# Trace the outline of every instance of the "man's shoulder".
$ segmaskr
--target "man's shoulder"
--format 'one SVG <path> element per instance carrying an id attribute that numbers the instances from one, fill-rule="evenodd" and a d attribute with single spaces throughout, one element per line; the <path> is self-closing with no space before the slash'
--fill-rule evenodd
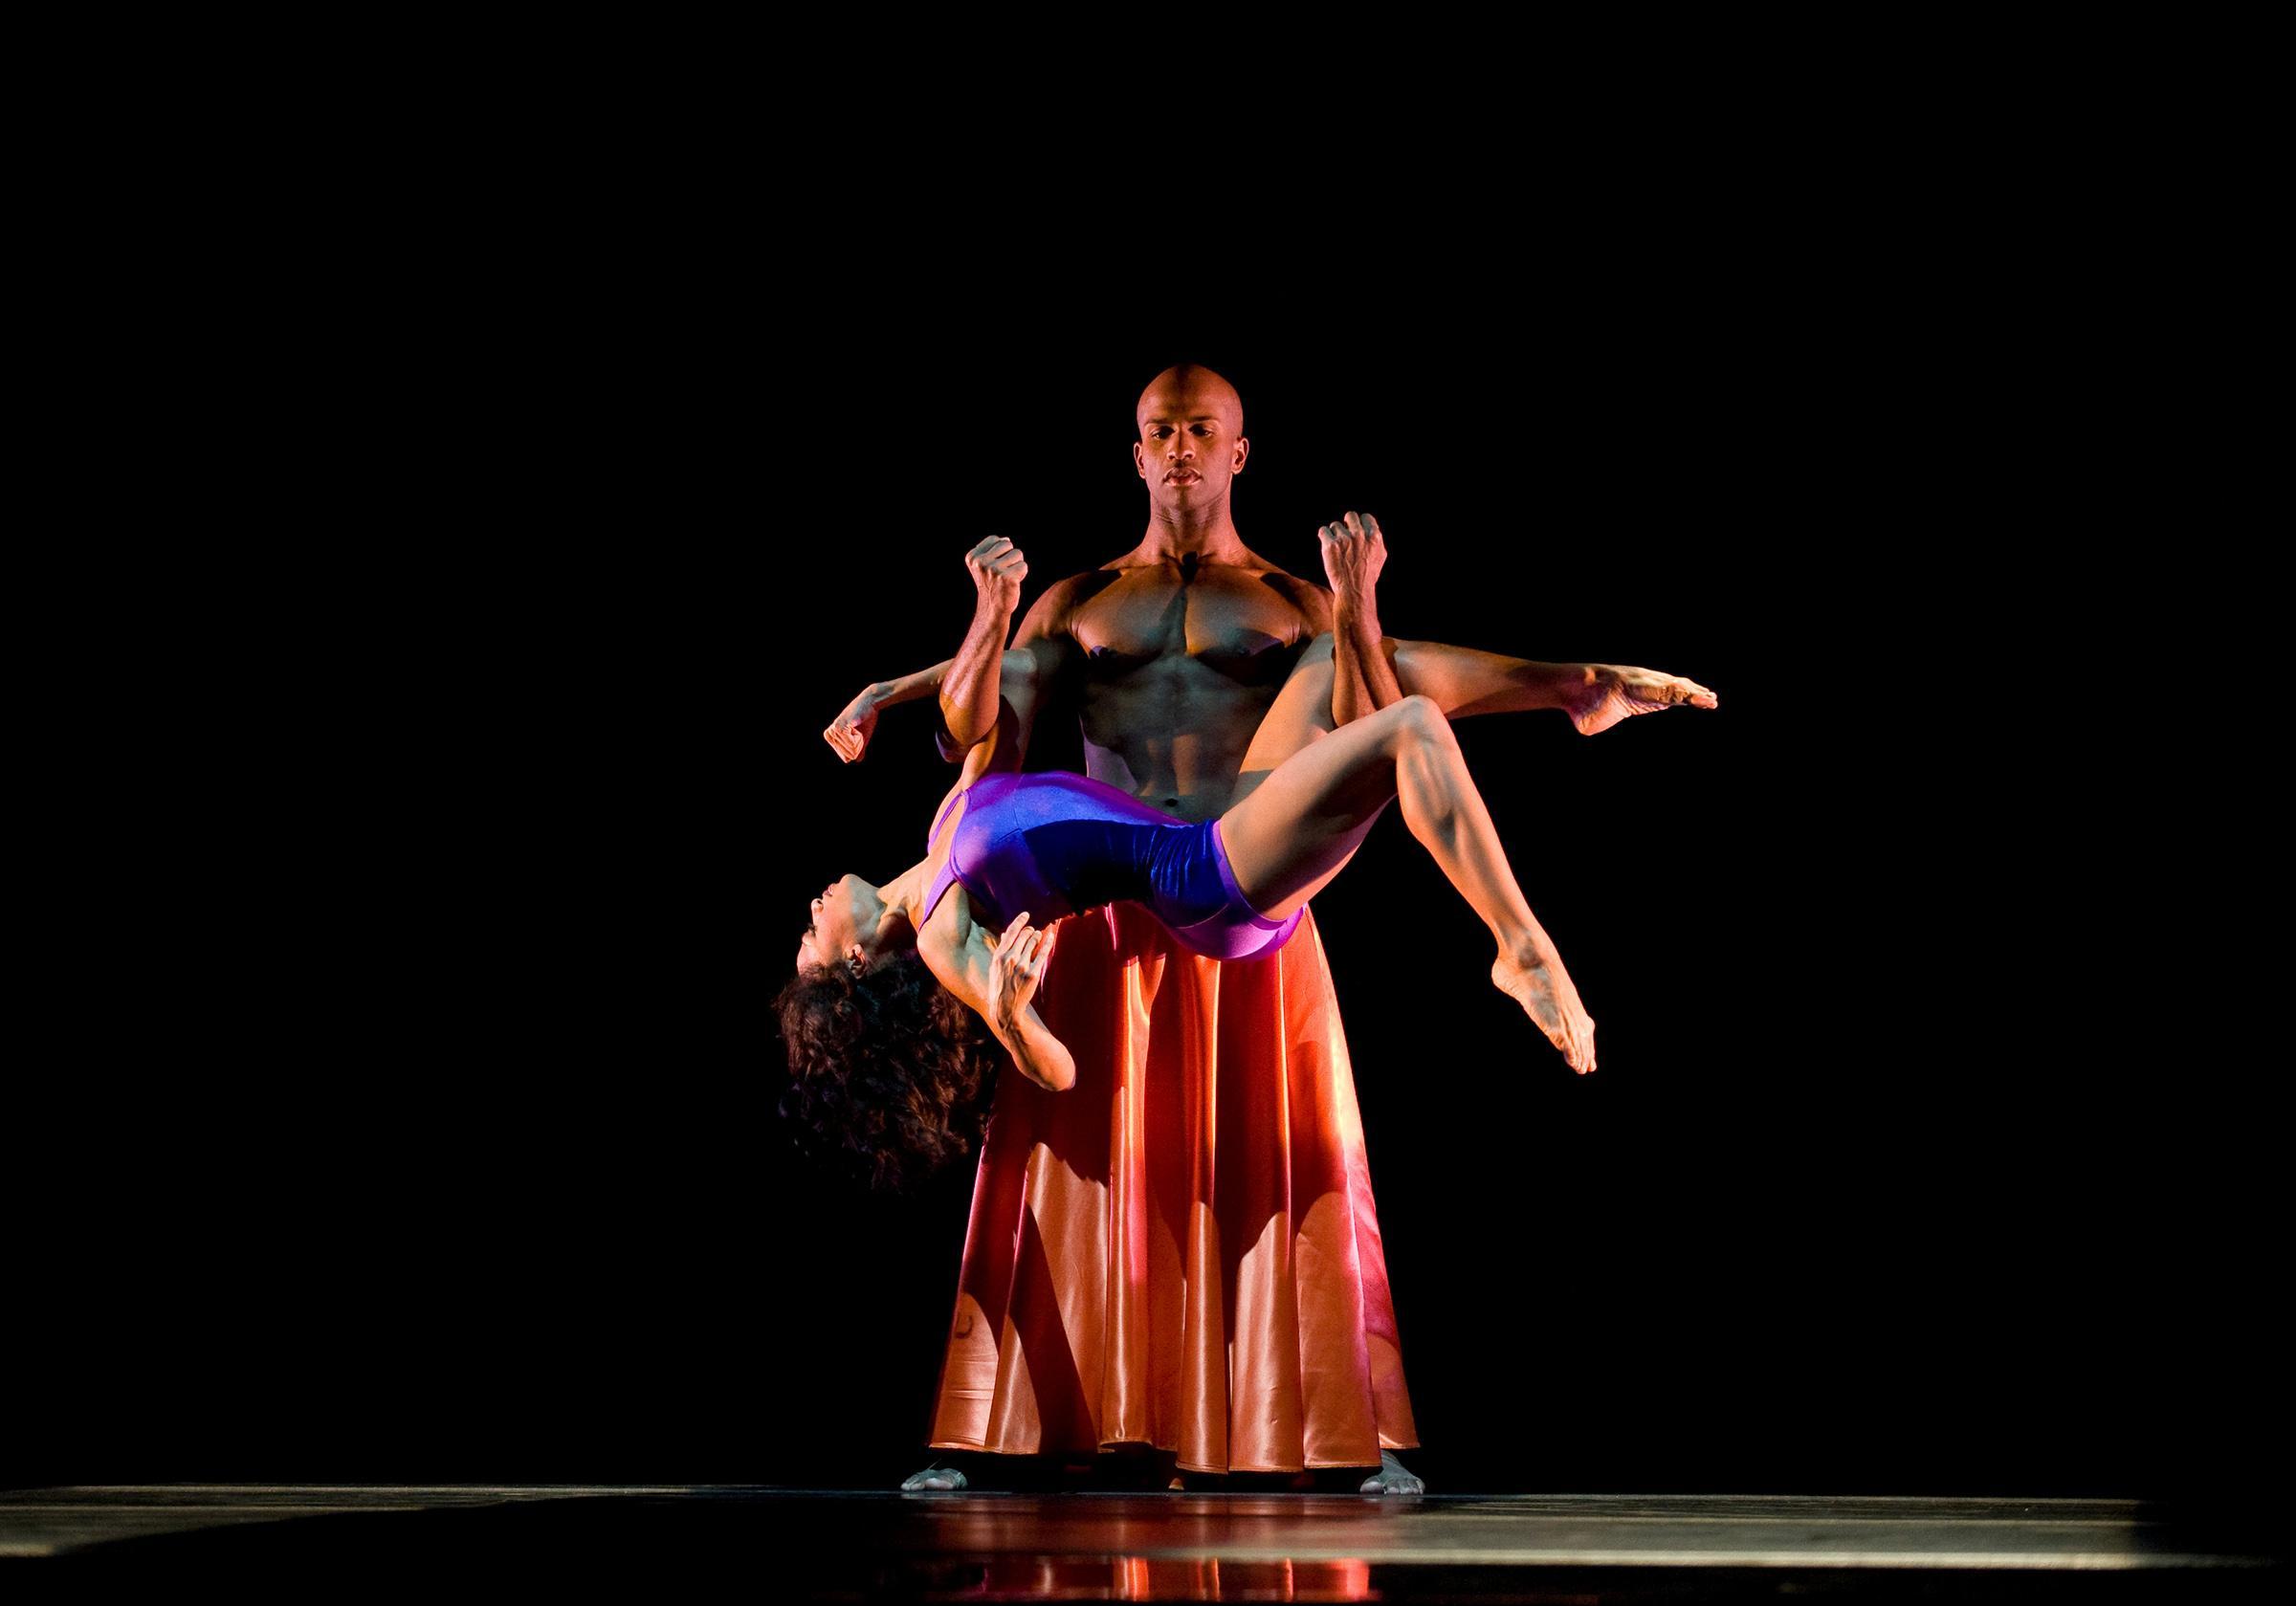
<path id="1" fill-rule="evenodd" d="M 1014 645 L 1018 647 L 1032 641 L 1073 640 L 1078 611 L 1104 586 L 1118 577 L 1113 570 L 1093 570 L 1067 577 L 1050 584 L 1027 610 L 1022 619 Z"/>
<path id="2" fill-rule="evenodd" d="M 1120 577 L 1120 571 L 1113 565 L 1071 575 L 1052 583 L 1039 599 L 1036 606 L 1056 621 L 1090 600 Z"/>
<path id="3" fill-rule="evenodd" d="M 1292 605 L 1318 631 L 1331 628 L 1332 595 L 1323 585 L 1269 564 L 1260 577 L 1261 583 Z"/>

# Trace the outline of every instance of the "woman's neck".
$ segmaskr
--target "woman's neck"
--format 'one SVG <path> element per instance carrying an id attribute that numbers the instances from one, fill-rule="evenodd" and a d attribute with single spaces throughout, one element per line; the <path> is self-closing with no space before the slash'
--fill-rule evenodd
<path id="1" fill-rule="evenodd" d="M 888 909 L 898 911 L 915 929 L 920 926 L 921 905 L 927 883 L 927 873 L 931 861 L 926 858 L 905 869 L 878 890 L 878 896 Z"/>

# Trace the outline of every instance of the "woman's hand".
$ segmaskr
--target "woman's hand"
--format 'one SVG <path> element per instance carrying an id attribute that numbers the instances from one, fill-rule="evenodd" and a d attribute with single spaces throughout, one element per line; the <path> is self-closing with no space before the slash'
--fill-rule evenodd
<path id="1" fill-rule="evenodd" d="M 880 687 L 872 685 L 858 694 L 823 733 L 824 738 L 846 763 L 862 759 L 874 731 L 878 716 Z"/>
<path id="2" fill-rule="evenodd" d="M 990 1024 L 1000 1038 L 1009 1040 L 1017 1033 L 1055 943 L 1051 932 L 1031 928 L 1027 912 L 1018 913 L 993 947 L 990 959 L 988 996 Z"/>

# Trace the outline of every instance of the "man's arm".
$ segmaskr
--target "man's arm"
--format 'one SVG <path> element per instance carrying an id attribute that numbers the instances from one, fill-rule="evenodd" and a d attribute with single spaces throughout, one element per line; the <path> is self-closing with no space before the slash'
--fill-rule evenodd
<path id="1" fill-rule="evenodd" d="M 1023 643 L 1008 650 L 1003 646 L 1027 567 L 1023 555 L 1007 539 L 992 537 L 976 545 L 965 560 L 976 585 L 976 607 L 960 653 L 938 665 L 865 688 L 822 734 L 847 763 L 861 758 L 872 737 L 880 709 L 932 694 L 938 705 L 936 743 L 944 759 L 957 763 L 998 728 L 1005 706 L 1016 714 L 1016 726 L 1005 734 L 1006 763 L 1017 769 L 1032 723 L 1037 693 L 1067 668 L 1069 640 L 1058 632 L 1060 601 L 1073 589 L 1067 582 L 1049 590 L 1023 623 Z"/>
<path id="2" fill-rule="evenodd" d="M 1333 598 L 1330 628 L 1333 634 L 1334 674 L 1332 715 L 1336 728 L 1400 700 L 1403 693 L 1383 644 L 1376 605 L 1376 580 L 1384 561 L 1383 539 L 1375 518 L 1349 512 L 1342 521 L 1321 527 L 1317 533 Z"/>
<path id="3" fill-rule="evenodd" d="M 1003 641 L 1004 626 L 991 609 L 987 627 L 979 608 L 965 643 L 979 666 L 960 680 L 965 653 L 962 649 L 940 688 L 944 728 L 938 734 L 943 758 L 956 760 L 968 745 L 1000 718 L 1000 701 L 1013 715 L 1012 760 L 1015 767 L 1023 760 L 1038 709 L 1053 697 L 1082 660 L 1070 629 L 1069 609 L 1082 577 L 1071 577 L 1047 589 L 1023 618 L 1010 649 L 991 656 L 987 645 Z M 951 717 L 951 703 L 958 704 L 958 715 Z"/>
<path id="4" fill-rule="evenodd" d="M 973 747 L 996 726 L 1001 690 L 1002 659 L 1027 565 L 1021 551 L 1007 539 L 990 536 L 967 553 L 965 562 L 976 587 L 976 605 L 965 636 L 939 685 L 939 711 L 947 739 L 942 748 L 944 757 Z"/>
<path id="5" fill-rule="evenodd" d="M 982 775 L 992 771 L 1004 772 L 1017 771 L 1021 765 L 1016 716 L 1008 704 L 1000 707 L 997 726 L 988 738 L 953 757 L 961 762 L 960 777 L 937 808 L 934 818 L 937 822 L 946 813 L 951 803 Z"/>

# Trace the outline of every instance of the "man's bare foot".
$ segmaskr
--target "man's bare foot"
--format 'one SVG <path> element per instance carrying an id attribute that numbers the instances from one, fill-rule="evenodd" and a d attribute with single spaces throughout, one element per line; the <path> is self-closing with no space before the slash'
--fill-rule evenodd
<path id="1" fill-rule="evenodd" d="M 1380 1471 L 1363 1480 L 1359 1492 L 1367 1494 L 1420 1494 L 1424 1492 L 1424 1482 L 1402 1465 L 1392 1451 L 1382 1448 Z"/>
<path id="2" fill-rule="evenodd" d="M 935 1464 L 907 1478 L 900 1486 L 903 1491 L 944 1490 L 959 1490 L 967 1486 L 967 1479 L 961 1471 Z"/>
<path id="3" fill-rule="evenodd" d="M 1694 681 L 1631 666 L 1587 665 L 1584 684 L 1575 690 L 1565 703 L 1565 711 L 1579 733 L 1592 736 L 1631 716 L 1677 706 L 1718 708 L 1717 694 Z"/>
<path id="4" fill-rule="evenodd" d="M 1516 1000 L 1576 1072 L 1583 1075 L 1596 1069 L 1593 1019 L 1586 1013 L 1558 957 L 1552 953 L 1527 948 L 1512 956 L 1502 950 L 1490 972 L 1494 985 Z"/>

